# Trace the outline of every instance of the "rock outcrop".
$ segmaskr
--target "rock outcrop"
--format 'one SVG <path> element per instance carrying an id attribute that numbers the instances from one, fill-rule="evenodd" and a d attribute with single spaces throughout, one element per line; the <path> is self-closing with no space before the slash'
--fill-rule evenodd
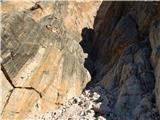
<path id="1" fill-rule="evenodd" d="M 160 21 L 153 21 L 152 25 L 151 26 L 150 34 L 149 36 L 152 49 L 151 61 L 154 69 L 154 72 L 156 81 L 155 88 L 156 100 L 157 106 L 160 112 L 160 71 L 159 73 L 160 69 Z"/>
<path id="2" fill-rule="evenodd" d="M 112 93 L 113 97 L 110 109 L 112 110 L 109 112 L 105 112 L 105 118 L 112 120 L 156 120 L 160 119 L 157 108 L 159 109 L 159 100 L 160 102 L 159 93 L 159 53 L 159 37 L 160 3 L 158 2 L 147 3 L 141 2 L 102 2 L 102 3 L 97 13 L 94 24 L 94 29 L 87 29 L 83 32 L 84 38 L 82 42 L 80 43 L 85 52 L 89 54 L 86 60 L 86 68 L 91 72 L 92 78 L 92 82 L 88 83 L 87 89 L 93 89 L 94 87 L 99 85 L 103 87 L 110 93 Z"/>
<path id="3" fill-rule="evenodd" d="M 1 66 L 2 70 L 2 88 L 2 95 L 4 96 L 2 100 L 1 119 L 23 119 L 33 115 L 40 114 L 49 110 L 53 110 L 61 105 L 66 100 L 79 95 L 86 85 L 90 80 L 90 76 L 88 71 L 83 66 L 84 62 L 84 58 L 87 57 L 84 53 L 78 41 L 80 41 L 81 37 L 80 30 L 85 26 L 92 27 L 94 19 L 98 6 L 101 2 L 88 2 L 88 6 L 86 3 L 68 2 L 58 2 L 60 1 L 52 2 L 37 2 L 33 5 L 32 1 L 25 2 L 21 2 L 22 6 L 19 6 L 18 2 L 9 1 L 2 3 L 2 42 L 1 56 L 2 60 Z M 40 10 L 43 14 L 37 14 Z M 46 13 L 49 9 L 51 14 Z M 87 10 L 89 12 L 84 12 Z M 10 9 L 8 8 L 10 5 Z"/>
<path id="4" fill-rule="evenodd" d="M 160 2 L 107 2 L 95 1 L 89 2 L 57 1 L 53 2 L 49 1 L 42 1 L 32 0 L 34 1 L 22 2 L 21 5 L 17 2 L 9 1 L 2 3 L 2 21 L 1 62 L 1 88 L 3 98 L 0 102 L 2 103 L 1 111 L 1 119 L 9 119 L 13 120 L 26 119 L 45 119 L 49 120 L 60 119 L 77 120 L 81 119 L 116 120 L 159 120 L 160 118 L 160 38 Z"/>

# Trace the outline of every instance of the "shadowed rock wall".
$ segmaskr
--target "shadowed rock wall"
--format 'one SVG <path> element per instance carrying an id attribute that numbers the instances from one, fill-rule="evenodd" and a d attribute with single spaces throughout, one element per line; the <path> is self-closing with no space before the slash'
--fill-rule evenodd
<path id="1" fill-rule="evenodd" d="M 105 110 L 109 112 L 103 113 L 107 119 L 130 120 L 156 120 L 160 119 L 157 115 L 159 107 L 160 100 L 159 87 L 160 89 L 159 82 L 159 44 L 160 40 L 159 36 L 160 4 L 159 2 L 102 2 L 94 22 L 94 29 L 87 29 L 83 32 L 84 36 L 88 36 L 83 39 L 80 43 L 85 51 L 90 55 L 86 60 L 87 65 L 88 69 L 91 73 L 92 77 L 92 82 L 88 82 L 87 89 L 91 89 L 99 85 L 104 87 L 107 92 L 111 93 L 113 98 L 110 104 L 106 105 L 106 109 L 109 105 L 111 110 Z M 104 108 L 105 104 L 100 107 Z"/>
<path id="2" fill-rule="evenodd" d="M 66 100 L 74 96 L 78 96 L 84 88 L 89 89 L 101 87 L 111 98 L 107 103 L 103 103 L 100 107 L 99 114 L 103 114 L 108 120 L 159 120 L 160 102 L 160 63 L 159 59 L 160 45 L 160 2 L 101 2 L 77 2 L 65 1 L 48 2 L 44 1 L 38 2 L 23 2 L 22 6 L 15 2 L 2 2 L 2 27 L 1 56 L 2 60 L 1 69 L 1 85 L 3 98 L 2 103 L 1 115 L 2 119 L 22 119 L 31 117 L 56 108 Z"/>

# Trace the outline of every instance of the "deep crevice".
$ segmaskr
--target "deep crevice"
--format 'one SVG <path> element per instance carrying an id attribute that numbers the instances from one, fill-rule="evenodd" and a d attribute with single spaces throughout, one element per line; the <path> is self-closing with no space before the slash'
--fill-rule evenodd
<path id="1" fill-rule="evenodd" d="M 39 91 L 32 87 L 20 87 L 18 86 L 14 88 L 19 89 L 23 89 L 32 90 L 39 94 L 40 98 L 42 98 L 42 95 Z"/>
<path id="2" fill-rule="evenodd" d="M 34 6 L 29 9 L 32 11 L 39 9 L 43 10 L 43 9 L 39 3 L 40 2 L 36 2 Z"/>
<path id="3" fill-rule="evenodd" d="M 6 78 L 13 88 L 15 88 L 15 86 L 12 81 L 6 70 L 3 65 L 2 63 L 1 65 L 1 69 Z"/>
<path id="4" fill-rule="evenodd" d="M 33 87 L 27 87 L 15 86 L 12 81 L 6 70 L 2 64 L 1 65 L 1 69 L 6 78 L 10 84 L 13 88 L 13 89 L 17 88 L 21 89 L 25 89 L 32 90 L 39 94 L 40 98 L 42 98 L 42 96 L 41 92 L 40 92 Z"/>
<path id="5" fill-rule="evenodd" d="M 100 76 L 99 75 L 100 71 L 96 70 L 95 67 L 96 63 L 94 59 L 97 59 L 97 54 L 100 54 L 97 52 L 98 51 L 100 48 L 102 52 L 103 50 L 103 42 L 105 41 L 101 41 L 101 38 L 99 39 L 100 36 L 105 33 L 105 31 L 101 31 L 101 33 L 96 33 L 99 35 L 94 35 L 96 32 L 95 28 L 93 29 L 87 28 L 83 28 L 81 35 L 82 35 L 82 42 L 81 40 L 79 44 L 80 44 L 84 52 L 88 54 L 88 57 L 86 58 L 85 59 L 84 67 L 88 70 L 91 76 L 91 80 L 86 86 L 84 90 L 85 91 L 86 89 L 91 90 L 95 87 L 97 86 L 101 84 L 102 85 L 101 83 L 99 84 L 99 80 L 100 82 L 104 76 L 102 74 L 101 78 L 96 78 Z M 136 44 L 136 46 L 139 48 L 137 49 L 143 50 L 143 53 L 148 55 L 143 59 L 142 58 L 142 54 L 139 58 L 143 60 L 142 64 L 142 66 L 138 66 L 140 67 L 144 66 L 143 65 L 143 62 L 148 65 L 149 67 L 151 63 L 150 59 L 151 53 L 151 44 L 148 38 L 149 37 L 149 33 L 145 34 L 141 33 L 143 32 L 139 30 L 139 26 L 140 26 L 135 18 L 132 14 L 128 14 L 127 11 L 122 12 L 115 24 L 111 32 L 108 36 L 109 36 L 110 38 L 115 28 L 123 16 L 124 17 L 125 17 L 129 15 L 131 17 L 130 19 L 134 22 L 136 27 L 137 33 L 136 41 L 129 43 L 127 47 L 124 48 L 129 50 L 128 51 L 128 53 L 134 56 L 135 53 L 129 52 L 133 49 L 137 50 L 136 49 L 136 48 L 129 49 L 127 48 L 131 45 Z M 142 89 L 144 88 L 147 89 L 142 92 L 146 91 L 148 91 L 143 94 L 143 99 L 146 99 L 147 95 L 152 95 L 150 103 L 155 105 L 152 105 L 152 109 L 156 109 L 155 104 L 155 94 L 153 93 L 154 91 L 155 81 L 154 83 L 155 77 L 153 77 L 153 79 L 148 78 L 149 81 L 145 80 L 147 79 L 145 77 L 144 80 L 140 78 L 138 80 L 143 83 L 138 84 L 141 85 Z M 120 68 L 115 68 L 112 74 L 117 74 L 116 71 L 121 75 L 122 70 L 118 69 Z M 118 98 L 120 93 L 117 93 L 115 98 L 113 98 L 117 101 L 123 98 Z M 120 83 L 116 83 L 118 84 L 113 87 L 117 87 L 119 91 L 122 91 L 122 86 L 116 86 Z M 111 81 L 115 81 L 113 80 L 115 79 L 119 80 L 121 78 L 117 78 L 114 76 L 112 76 Z M 128 117 L 127 114 L 121 117 L 123 119 Z M 99 41 L 93 47 L 93 42 L 94 44 L 95 40 Z M 127 108 L 119 106 L 122 110 L 125 110 Z M 116 59 L 119 64 L 120 59 L 121 61 L 120 57 Z M 148 110 L 147 112 L 150 112 L 157 113 L 152 110 Z M 120 54 L 120 56 L 124 54 L 123 53 L 124 49 L 123 49 Z M 108 57 L 107 54 L 110 54 L 108 50 L 106 53 L 107 58 Z M 155 117 L 154 115 L 153 119 L 157 117 L 158 118 L 159 118 L 159 114 Z M 135 93 L 133 96 L 135 95 L 138 97 L 140 96 L 138 92 L 137 96 Z M 138 113 L 143 116 L 146 113 Z M 154 69 L 152 68 L 147 68 L 151 71 Z M 133 99 L 132 97 L 128 96 L 128 99 Z M 117 103 L 115 102 L 114 106 L 112 107 L 115 107 Z M 131 117 L 134 118 L 136 119 L 135 115 Z M 139 65 L 139 63 L 135 63 L 133 64 Z M 130 105 L 130 103 L 126 103 L 126 105 Z M 131 108 L 131 110 L 134 110 L 136 108 Z M 133 60 L 138 58 L 133 57 Z M 117 114 L 115 109 L 115 116 Z M 107 24 L 113 24 L 111 23 L 104 23 Z M 147 63 L 145 62 L 149 60 L 149 62 Z M 105 90 L 108 91 L 107 87 Z M 128 34 L 126 33 L 128 32 L 124 33 L 122 34 Z M 97 49 L 98 47 L 98 50 L 96 51 L 95 49 Z M 106 63 L 104 65 L 108 64 L 110 63 Z M 138 104 L 143 104 L 139 102 Z M 147 48 L 147 51 L 144 49 Z M 145 104 L 144 102 L 144 106 L 146 107 Z M 135 106 L 138 107 L 139 107 L 139 105 Z M 135 62 L 139 62 L 138 60 Z M 149 116 L 149 118 L 153 118 L 151 117 Z M 102 68 L 101 66 L 100 70 Z M 133 112 L 134 111 L 130 112 L 133 113 Z M 98 45 L 100 44 L 101 46 Z M 113 63 L 116 64 L 118 63 Z M 111 68 L 112 69 L 113 65 Z M 131 91 L 126 91 L 129 92 Z M 114 108 L 112 108 L 113 109 L 114 111 Z M 139 109 L 142 110 L 144 109 Z"/>
<path id="6" fill-rule="evenodd" d="M 1 115 L 3 114 L 5 109 L 9 102 L 11 96 L 13 92 L 14 88 L 8 92 L 10 92 L 10 93 L 6 101 L 2 110 Z"/>

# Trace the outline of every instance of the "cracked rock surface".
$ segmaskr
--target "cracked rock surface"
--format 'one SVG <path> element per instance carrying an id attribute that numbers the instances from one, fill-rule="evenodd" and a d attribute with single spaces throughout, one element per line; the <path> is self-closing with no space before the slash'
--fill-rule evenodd
<path id="1" fill-rule="evenodd" d="M 38 119 L 43 120 L 160 120 L 160 2 L 135 2 L 85 1 L 81 2 L 71 1 L 40 1 L 36 0 L 16 2 L 16 0 L 2 1 L 1 21 L 2 25 L 1 38 L 1 54 L 0 59 L 1 63 L 0 80 L 0 86 L 2 95 L 0 111 L 0 119 L 5 120 L 34 120 Z"/>
<path id="2" fill-rule="evenodd" d="M 106 93 L 105 93 L 104 89 L 103 89 L 99 86 L 95 87 L 97 88 L 92 89 L 92 91 L 88 90 L 86 90 L 78 97 L 74 97 L 71 99 L 65 102 L 64 103 L 58 110 L 54 111 L 49 111 L 44 114 L 40 115 L 33 115 L 36 117 L 30 117 L 39 120 L 105 120 L 107 119 L 103 116 L 105 113 L 104 109 L 105 110 L 108 110 L 108 112 L 111 112 L 109 106 L 106 104 L 109 104 L 109 101 L 111 101 L 111 96 L 105 97 Z M 105 104 L 105 106 L 102 107 L 104 108 L 101 108 L 102 103 L 103 105 Z"/>
<path id="3" fill-rule="evenodd" d="M 56 1 L 55 2 L 49 1 L 48 2 L 42 1 L 23 1 L 19 3 L 16 1 L 3 1 L 2 4 L 2 37 L 1 46 L 2 46 L 1 53 L 1 67 L 4 77 L 1 81 L 4 82 L 7 87 L 4 86 L 2 90 L 4 94 L 3 105 L 1 113 L 1 119 L 9 119 L 16 120 L 23 119 L 33 114 L 39 114 L 43 113 L 48 110 L 54 110 L 66 100 L 79 95 L 90 79 L 90 75 L 83 65 L 84 59 L 86 56 L 78 42 L 81 40 L 80 30 L 85 26 L 93 26 L 93 16 L 95 16 L 98 6 L 101 2 L 91 2 L 87 5 L 84 3 Z M 82 15 L 82 18 L 74 19 L 79 16 Z M 13 90 L 9 87 L 9 83 L 13 89 Z M 87 14 L 84 10 L 88 10 Z M 71 13 L 75 10 L 75 14 Z M 68 18 L 72 15 L 72 19 Z"/>

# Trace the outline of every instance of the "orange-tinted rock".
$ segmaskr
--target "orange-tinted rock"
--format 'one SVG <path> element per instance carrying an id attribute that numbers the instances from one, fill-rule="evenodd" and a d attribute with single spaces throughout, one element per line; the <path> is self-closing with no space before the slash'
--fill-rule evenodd
<path id="1" fill-rule="evenodd" d="M 83 67 L 84 60 L 86 56 L 83 51 L 78 42 L 82 39 L 80 35 L 81 29 L 85 26 L 92 27 L 95 15 L 99 5 L 100 5 L 100 2 L 87 2 L 87 4 L 84 2 L 62 2 L 58 1 L 54 2 L 48 2 L 42 1 L 33 3 L 32 1 L 24 1 L 20 2 L 12 1 L 9 1 L 2 3 L 2 64 L 4 68 L 6 73 L 13 84 L 14 88 L 10 97 L 3 111 L 2 118 L 17 120 L 18 119 L 29 118 L 33 116 L 44 112 L 49 110 L 53 110 L 59 107 L 64 101 L 80 94 L 83 89 L 91 78 L 87 70 Z M 7 93 L 8 95 L 10 89 L 6 88 Z M 3 105 L 6 103 L 3 99 Z M 4 95 L 5 101 L 6 99 Z"/>

